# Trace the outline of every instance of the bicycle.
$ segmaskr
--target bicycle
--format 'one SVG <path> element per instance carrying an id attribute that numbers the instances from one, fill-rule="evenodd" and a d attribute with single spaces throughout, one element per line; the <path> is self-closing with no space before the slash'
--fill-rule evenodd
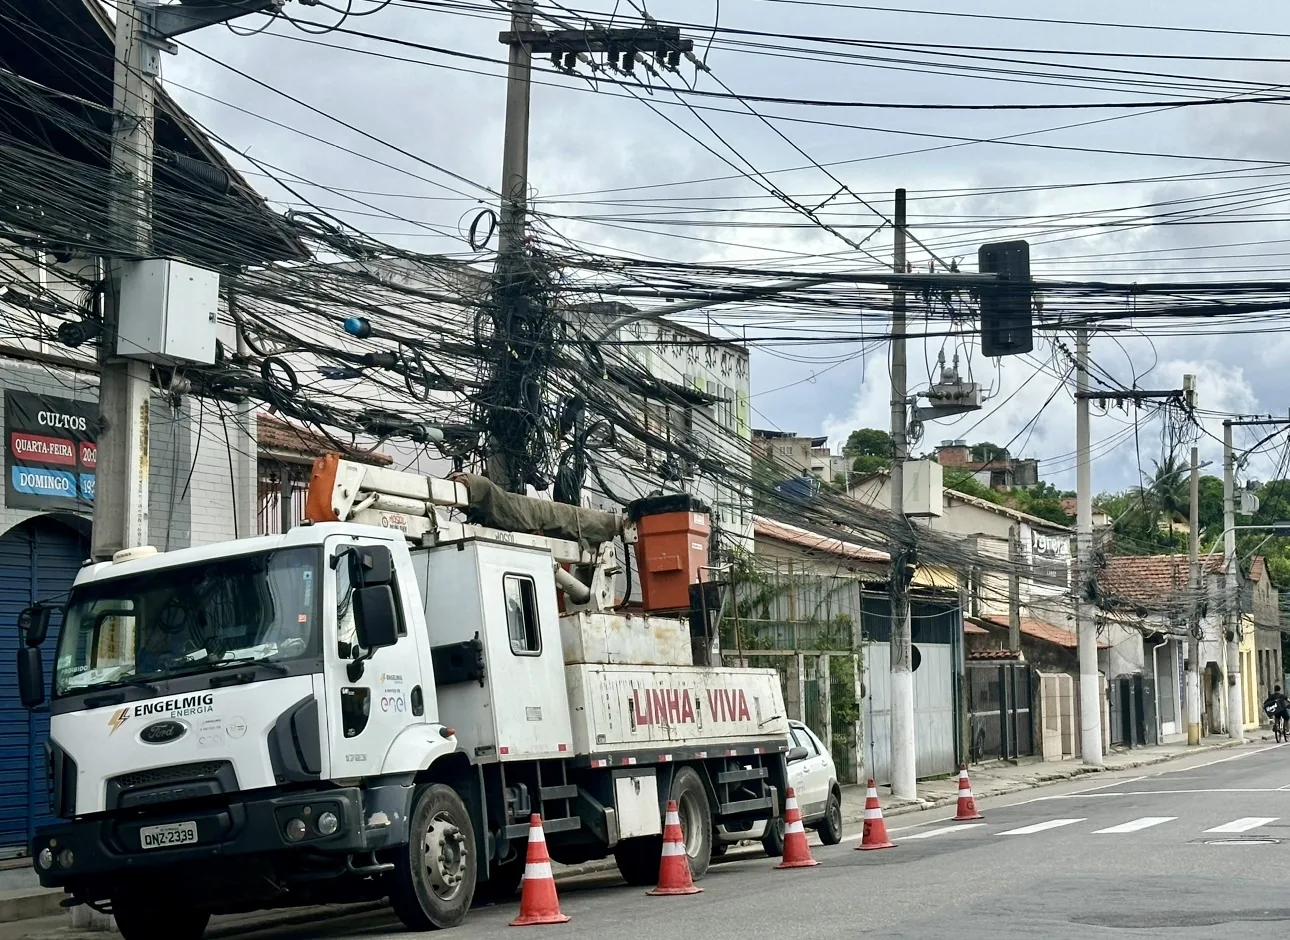
<path id="1" fill-rule="evenodd" d="M 1274 734 L 1274 740 L 1278 743 L 1283 743 L 1290 740 L 1290 716 L 1279 710 L 1276 705 L 1265 707 L 1265 712 L 1272 720 L 1272 726 Z"/>

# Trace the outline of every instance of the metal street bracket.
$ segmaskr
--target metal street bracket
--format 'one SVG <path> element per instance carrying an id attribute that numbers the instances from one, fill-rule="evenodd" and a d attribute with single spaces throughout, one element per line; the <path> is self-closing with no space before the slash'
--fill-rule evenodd
<path id="1" fill-rule="evenodd" d="M 165 4 L 151 3 L 139 3 L 139 9 L 143 13 L 147 40 L 172 53 L 176 51 L 173 45 L 164 41 L 177 36 L 212 25 L 254 13 L 280 10 L 286 0 L 216 0 L 212 2 L 196 2 L 189 0 L 185 2 Z"/>

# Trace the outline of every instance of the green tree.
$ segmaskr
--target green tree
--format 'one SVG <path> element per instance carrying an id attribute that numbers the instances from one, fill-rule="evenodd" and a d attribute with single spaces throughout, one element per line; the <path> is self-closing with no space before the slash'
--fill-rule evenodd
<path id="1" fill-rule="evenodd" d="M 1015 508 L 1022 511 L 1062 526 L 1070 526 L 1071 519 L 1062 507 L 1062 498 L 1067 495 L 1049 483 L 1041 483 L 1031 488 L 1014 490 L 1010 495 Z"/>
<path id="2" fill-rule="evenodd" d="M 1007 460 L 1010 456 L 1008 449 L 987 441 L 972 445 L 970 449 L 972 460 L 983 463 L 998 460 Z"/>
<path id="3" fill-rule="evenodd" d="M 879 429 L 865 428 L 852 431 L 843 447 L 843 455 L 854 457 L 879 457 L 889 462 L 894 452 L 894 444 L 889 432 Z"/>

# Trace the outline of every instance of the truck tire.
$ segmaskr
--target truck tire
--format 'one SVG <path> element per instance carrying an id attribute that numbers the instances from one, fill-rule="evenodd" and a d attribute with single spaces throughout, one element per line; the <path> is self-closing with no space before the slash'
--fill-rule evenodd
<path id="1" fill-rule="evenodd" d="M 840 843 L 842 839 L 842 817 L 840 793 L 837 789 L 833 789 L 830 793 L 826 806 L 826 811 L 824 817 L 818 825 L 817 831 L 823 844 L 828 845 L 835 845 Z"/>
<path id="2" fill-rule="evenodd" d="M 145 897 L 138 895 L 126 895 L 112 898 L 112 910 L 117 926 L 124 940 L 199 940 L 204 934 L 211 914 L 191 907 L 170 903 L 156 897 Z"/>
<path id="3" fill-rule="evenodd" d="M 776 818 L 767 821 L 765 831 L 761 840 L 763 848 L 767 855 L 773 858 L 782 857 L 784 850 L 784 828 L 785 824 L 783 818 Z"/>
<path id="4" fill-rule="evenodd" d="M 677 802 L 680 819 L 692 876 L 695 880 L 702 879 L 710 866 L 714 836 L 712 814 L 707 792 L 697 772 L 689 767 L 682 767 L 675 773 L 670 798 Z"/>
<path id="5" fill-rule="evenodd" d="M 621 840 L 614 849 L 614 857 L 620 873 L 626 883 L 633 886 L 651 886 L 657 884 L 661 858 L 661 838 L 657 836 L 650 836 Z"/>
<path id="6" fill-rule="evenodd" d="M 396 851 L 395 869 L 389 876 L 391 906 L 404 926 L 413 931 L 450 928 L 459 924 L 469 911 L 476 888 L 478 858 L 473 825 L 463 801 L 451 787 L 441 784 L 421 786 L 414 798 L 409 830 L 409 843 Z"/>

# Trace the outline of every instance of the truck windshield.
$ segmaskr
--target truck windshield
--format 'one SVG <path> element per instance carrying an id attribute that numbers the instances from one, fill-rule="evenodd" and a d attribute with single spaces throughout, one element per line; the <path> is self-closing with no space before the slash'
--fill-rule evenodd
<path id="1" fill-rule="evenodd" d="M 144 574 L 89 583 L 73 590 L 58 645 L 54 694 L 66 695 L 141 681 L 151 682 L 254 662 L 286 662 L 319 654 L 319 550 L 312 547 L 237 556 L 196 565 L 160 569 Z"/>

